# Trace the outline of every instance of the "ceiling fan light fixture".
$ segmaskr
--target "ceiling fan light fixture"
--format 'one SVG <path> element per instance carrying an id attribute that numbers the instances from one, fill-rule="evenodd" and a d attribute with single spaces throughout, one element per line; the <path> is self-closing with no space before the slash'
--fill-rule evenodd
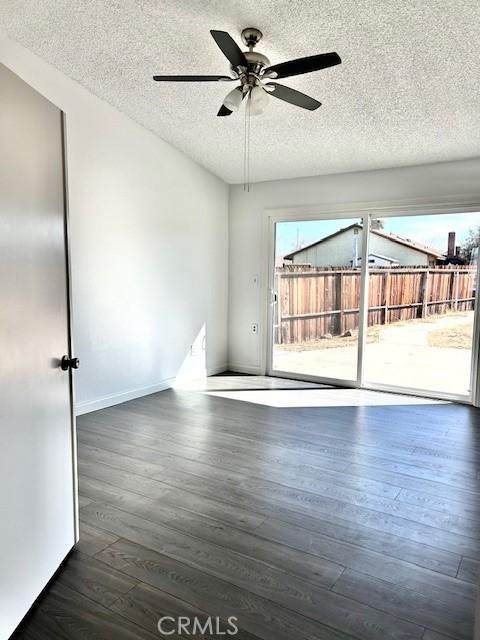
<path id="1" fill-rule="evenodd" d="M 223 102 L 223 105 L 228 109 L 233 112 L 238 110 L 242 102 L 243 98 L 243 92 L 241 87 L 237 87 L 228 93 Z"/>
<path id="2" fill-rule="evenodd" d="M 268 105 L 269 101 L 269 95 L 261 86 L 257 85 L 251 91 L 250 97 L 251 103 L 251 115 L 258 115 L 262 114 L 265 109 Z"/>
<path id="3" fill-rule="evenodd" d="M 270 66 L 270 60 L 263 54 L 254 50 L 262 38 L 262 33 L 258 28 L 250 27 L 242 30 L 242 40 L 249 50 L 243 52 L 235 41 L 227 32 L 219 30 L 211 30 L 210 34 L 230 64 L 230 75 L 156 75 L 152 78 L 158 82 L 237 82 L 241 84 L 228 93 L 216 116 L 223 118 L 238 110 L 245 99 L 244 154 L 244 189 L 249 191 L 250 177 L 250 115 L 262 115 L 272 96 L 277 99 L 303 109 L 314 111 L 322 105 L 319 101 L 292 88 L 272 81 L 322 70 L 340 64 L 342 59 L 335 51 L 291 60 Z"/>

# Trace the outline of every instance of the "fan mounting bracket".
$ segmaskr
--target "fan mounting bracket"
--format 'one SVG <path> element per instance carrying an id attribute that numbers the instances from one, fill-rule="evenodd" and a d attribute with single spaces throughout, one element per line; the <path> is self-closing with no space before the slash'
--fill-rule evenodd
<path id="1" fill-rule="evenodd" d="M 263 36 L 262 32 L 258 29 L 253 27 L 249 27 L 242 30 L 241 35 L 242 42 L 248 47 L 252 49 L 259 43 Z"/>

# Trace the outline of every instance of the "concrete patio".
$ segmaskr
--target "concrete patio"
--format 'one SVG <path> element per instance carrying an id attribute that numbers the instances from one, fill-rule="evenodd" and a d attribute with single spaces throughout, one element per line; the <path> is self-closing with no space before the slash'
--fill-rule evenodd
<path id="1" fill-rule="evenodd" d="M 421 321 L 414 321 L 378 327 L 378 341 L 366 344 L 365 355 L 365 381 L 371 382 L 465 396 L 470 393 L 471 349 L 446 346 L 429 346 L 428 335 L 433 332 L 444 330 L 459 326 L 473 326 L 473 312 L 465 312 Z M 291 351 L 284 346 L 274 349 L 273 360 L 275 370 L 300 374 L 346 380 L 356 379 L 357 356 L 356 343 L 350 343 L 346 346 L 313 348 L 309 345 L 303 351 L 297 344 Z"/>

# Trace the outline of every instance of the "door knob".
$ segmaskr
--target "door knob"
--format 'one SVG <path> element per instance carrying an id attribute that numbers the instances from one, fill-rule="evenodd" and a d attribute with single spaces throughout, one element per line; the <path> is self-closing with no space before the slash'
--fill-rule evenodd
<path id="1" fill-rule="evenodd" d="M 61 360 L 61 368 L 64 372 L 70 369 L 77 369 L 79 368 L 80 362 L 78 358 L 70 358 L 69 356 L 65 355 L 64 355 Z"/>

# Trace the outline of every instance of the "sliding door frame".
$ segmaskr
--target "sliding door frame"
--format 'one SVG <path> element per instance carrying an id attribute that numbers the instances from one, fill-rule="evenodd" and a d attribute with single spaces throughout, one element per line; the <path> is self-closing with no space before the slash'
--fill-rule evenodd
<path id="1" fill-rule="evenodd" d="M 480 263 L 477 264 L 474 327 L 472 345 L 471 376 L 471 391 L 469 395 L 461 395 L 369 382 L 365 380 L 364 373 L 366 338 L 366 329 L 368 322 L 368 293 L 369 285 L 368 252 L 370 224 L 371 220 L 377 218 L 480 212 L 480 203 L 457 203 L 421 204 L 412 202 L 387 206 L 377 203 L 370 206 L 334 206 L 323 212 L 324 207 L 304 207 L 281 209 L 264 209 L 264 233 L 267 237 L 268 247 L 265 278 L 267 285 L 267 305 L 265 318 L 267 329 L 263 343 L 266 356 L 265 368 L 266 374 L 277 377 L 290 378 L 323 384 L 351 388 L 358 388 L 452 401 L 480 406 L 480 308 Z M 275 261 L 276 223 L 321 220 L 339 220 L 348 218 L 362 218 L 363 230 L 359 324 L 359 336 L 357 344 L 357 380 L 347 380 L 281 371 L 273 368 L 273 332 L 275 300 Z"/>
<path id="2" fill-rule="evenodd" d="M 476 279 L 477 284 L 475 294 L 474 317 L 474 329 L 471 349 L 470 388 L 470 394 L 456 394 L 428 389 L 420 389 L 409 387 L 379 383 L 368 381 L 362 376 L 361 387 L 366 389 L 398 393 L 402 394 L 446 400 L 470 404 L 475 404 L 476 389 L 472 383 L 477 380 L 477 373 L 479 365 L 478 350 L 474 348 L 478 341 L 478 333 L 479 329 L 478 320 L 478 308 L 479 294 L 478 290 L 479 272 L 479 264 L 477 264 Z M 418 212 L 386 213 L 381 216 L 383 219 L 395 217 L 414 217 L 426 215 L 442 215 L 468 213 L 470 211 L 464 211 L 442 212 L 435 211 L 423 212 Z M 364 305 L 368 305 L 368 295 L 362 302 Z M 369 271 L 367 270 L 367 278 L 369 281 Z M 378 217 L 371 214 L 370 217 Z"/>
<path id="3" fill-rule="evenodd" d="M 269 226 L 270 231 L 269 236 L 270 241 L 269 260 L 268 301 L 267 325 L 268 329 L 267 338 L 267 364 L 266 369 L 267 375 L 278 377 L 292 378 L 292 373 L 273 369 L 274 321 L 274 314 L 275 304 L 279 302 L 275 300 L 275 263 L 276 227 L 277 223 L 299 221 L 361 219 L 365 231 L 365 225 L 369 226 L 368 214 L 362 213 L 347 215 L 340 213 L 333 213 L 320 216 L 312 214 L 307 217 L 303 216 L 291 217 L 289 216 L 285 219 L 277 219 L 277 217 L 270 217 Z M 360 350 L 357 349 L 356 379 L 348 380 L 304 374 L 294 374 L 296 379 L 314 382 L 335 386 L 341 386 L 349 388 L 357 388 L 361 386 L 359 375 L 362 369 L 362 364 L 359 360 Z M 368 282 L 364 277 L 368 263 L 365 251 L 368 251 L 368 234 L 362 233 L 362 248 L 361 283 Z M 364 293 L 362 284 L 362 295 Z M 360 314 L 364 315 L 361 309 Z"/>

